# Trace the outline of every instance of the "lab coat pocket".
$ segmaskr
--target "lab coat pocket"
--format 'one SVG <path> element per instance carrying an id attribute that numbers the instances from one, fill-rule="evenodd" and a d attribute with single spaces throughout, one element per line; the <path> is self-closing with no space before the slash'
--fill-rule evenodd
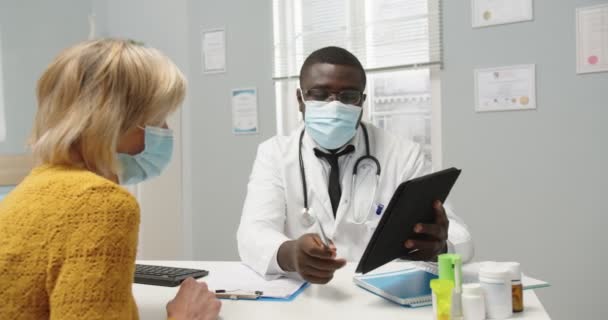
<path id="1" fill-rule="evenodd" d="M 368 218 L 365 224 L 367 228 L 367 230 L 370 235 L 374 233 L 380 220 L 382 216 L 384 206 L 381 204 L 376 203 L 370 208 L 370 212 L 368 214 Z"/>

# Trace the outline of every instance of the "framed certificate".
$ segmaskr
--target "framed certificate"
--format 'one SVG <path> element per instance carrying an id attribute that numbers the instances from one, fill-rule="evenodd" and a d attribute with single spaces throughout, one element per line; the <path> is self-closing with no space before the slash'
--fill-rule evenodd
<path id="1" fill-rule="evenodd" d="M 533 0 L 471 0 L 472 12 L 472 24 L 473 28 L 485 27 L 495 25 L 505 24 L 525 21 L 529 21 L 533 19 Z"/>

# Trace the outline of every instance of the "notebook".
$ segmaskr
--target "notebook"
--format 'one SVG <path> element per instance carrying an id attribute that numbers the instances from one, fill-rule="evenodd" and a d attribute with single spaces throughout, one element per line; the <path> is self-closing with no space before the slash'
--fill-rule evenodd
<path id="1" fill-rule="evenodd" d="M 371 275 L 357 276 L 354 277 L 354 282 L 359 286 L 368 291 L 401 305 L 411 307 L 416 307 L 430 305 L 432 292 L 429 285 L 431 280 L 437 278 L 436 275 L 424 270 L 414 269 L 409 269 L 405 270 Z"/>
<path id="2" fill-rule="evenodd" d="M 403 264 L 400 265 L 406 268 L 401 270 L 367 275 L 358 275 L 353 278 L 354 283 L 364 289 L 383 298 L 403 306 L 410 307 L 418 307 L 427 306 L 432 304 L 432 299 L 430 285 L 431 280 L 437 278 L 437 273 L 436 264 L 428 263 L 419 263 Z M 478 282 L 477 277 L 479 267 L 478 263 L 463 266 L 463 283 Z M 522 282 L 524 289 L 534 289 L 548 287 L 549 283 L 529 277 L 523 275 Z"/>

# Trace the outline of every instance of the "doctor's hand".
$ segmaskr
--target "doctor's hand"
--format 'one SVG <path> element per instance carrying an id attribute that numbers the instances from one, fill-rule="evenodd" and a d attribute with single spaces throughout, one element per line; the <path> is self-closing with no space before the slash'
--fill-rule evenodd
<path id="1" fill-rule="evenodd" d="M 435 214 L 435 224 L 429 224 L 419 223 L 414 226 L 414 232 L 419 235 L 416 239 L 408 239 L 403 245 L 412 253 L 407 256 L 407 259 L 412 260 L 418 260 L 427 261 L 436 260 L 438 255 L 447 252 L 447 241 L 448 237 L 449 221 L 444 208 L 440 201 L 436 201 L 433 203 L 433 207 Z"/>
<path id="2" fill-rule="evenodd" d="M 332 279 L 335 271 L 343 267 L 347 262 L 343 259 L 336 259 L 336 249 L 332 242 L 329 247 L 325 247 L 318 234 L 305 234 L 298 239 L 284 242 L 280 247 L 278 253 L 278 262 L 280 267 L 286 271 L 299 273 L 303 279 L 309 282 L 319 284 L 326 284 Z"/>

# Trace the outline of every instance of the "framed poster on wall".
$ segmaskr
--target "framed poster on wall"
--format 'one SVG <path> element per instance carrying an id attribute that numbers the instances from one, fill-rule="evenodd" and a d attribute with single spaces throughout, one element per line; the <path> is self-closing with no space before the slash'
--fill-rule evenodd
<path id="1" fill-rule="evenodd" d="M 523 65 L 499 67 L 479 69 L 475 70 L 475 108 L 476 112 L 527 110 L 536 109 L 535 70 L 535 65 L 531 64 L 529 65 Z"/>
<path id="2" fill-rule="evenodd" d="M 226 72 L 226 48 L 225 29 L 221 28 L 216 29 L 206 30 L 202 30 L 202 59 L 203 73 L 207 74 L 220 73 Z"/>
<path id="3" fill-rule="evenodd" d="M 529 21 L 533 19 L 533 0 L 471 0 L 472 14 L 472 22 L 473 28 L 485 27 L 489 26 L 505 24 L 525 21 Z"/>
<path id="4" fill-rule="evenodd" d="M 596 6 L 577 8 L 576 12 L 577 58 L 577 72 L 578 74 L 608 71 L 608 3 Z"/>

